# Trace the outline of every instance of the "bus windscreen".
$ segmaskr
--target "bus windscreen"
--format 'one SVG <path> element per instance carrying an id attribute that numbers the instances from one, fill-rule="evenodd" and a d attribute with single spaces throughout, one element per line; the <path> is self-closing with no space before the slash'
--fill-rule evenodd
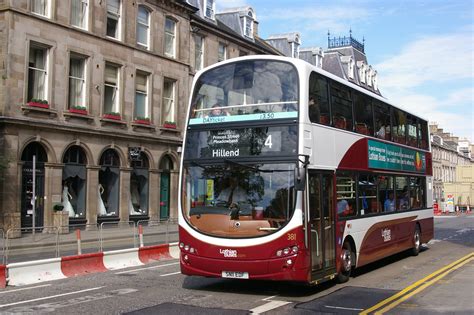
<path id="1" fill-rule="evenodd" d="M 242 61 L 225 65 L 211 69 L 200 76 L 195 84 L 194 93 L 191 103 L 191 112 L 189 125 L 258 120 L 263 120 L 298 117 L 298 75 L 296 69 L 291 64 L 279 61 L 257 60 Z"/>

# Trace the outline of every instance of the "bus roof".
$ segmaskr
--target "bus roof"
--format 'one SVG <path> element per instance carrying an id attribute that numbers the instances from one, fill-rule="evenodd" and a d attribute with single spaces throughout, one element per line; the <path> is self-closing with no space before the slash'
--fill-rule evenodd
<path id="1" fill-rule="evenodd" d="M 297 69 L 300 74 L 303 68 L 306 73 L 313 71 L 344 85 L 352 88 L 360 92 L 403 111 L 409 114 L 427 121 L 429 120 L 424 117 L 407 110 L 393 103 L 387 99 L 355 84 L 339 77 L 321 68 L 315 66 L 301 59 L 282 56 L 266 55 L 251 55 L 249 56 L 237 57 L 220 62 L 207 67 L 197 72 L 193 82 L 193 86 L 198 78 L 204 73 L 210 70 L 224 65 L 246 60 L 277 60 L 287 62 L 293 64 Z"/>

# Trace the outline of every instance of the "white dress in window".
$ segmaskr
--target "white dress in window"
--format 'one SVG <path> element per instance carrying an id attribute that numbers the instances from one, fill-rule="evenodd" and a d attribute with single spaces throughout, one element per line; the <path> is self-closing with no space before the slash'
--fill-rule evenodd
<path id="1" fill-rule="evenodd" d="M 102 192 L 104 191 L 102 186 L 99 183 L 98 190 L 98 215 L 101 216 L 106 216 L 107 214 L 107 212 L 103 201 L 101 195 L 101 189 L 102 187 Z"/>
<path id="2" fill-rule="evenodd" d="M 63 191 L 63 197 L 62 195 L 63 201 L 63 211 L 67 211 L 69 215 L 69 217 L 73 217 L 75 216 L 75 212 L 69 198 L 70 195 L 68 191 L 68 187 L 66 186 L 64 186 Z"/>

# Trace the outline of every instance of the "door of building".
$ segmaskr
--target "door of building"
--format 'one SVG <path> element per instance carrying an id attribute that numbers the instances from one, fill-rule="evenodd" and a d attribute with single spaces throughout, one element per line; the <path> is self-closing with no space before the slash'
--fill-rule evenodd
<path id="1" fill-rule="evenodd" d="M 161 174 L 160 189 L 160 219 L 168 219 L 170 214 L 169 204 L 170 198 L 170 173 L 168 172 L 162 172 Z"/>
<path id="2" fill-rule="evenodd" d="M 313 279 L 320 278 L 322 273 L 326 273 L 331 269 L 335 269 L 335 226 L 333 182 L 333 173 L 329 172 L 309 170 L 308 181 L 308 190 L 309 212 L 308 229 L 310 233 L 311 262 Z"/>
<path id="3" fill-rule="evenodd" d="M 33 162 L 25 162 L 22 169 L 22 173 L 21 216 L 21 228 L 29 228 L 33 226 L 33 205 L 32 203 L 34 194 L 33 193 Z M 35 214 L 35 226 L 39 227 L 43 226 L 44 204 L 44 176 L 45 172 L 43 163 L 36 163 L 36 184 L 35 191 L 36 189 Z"/>

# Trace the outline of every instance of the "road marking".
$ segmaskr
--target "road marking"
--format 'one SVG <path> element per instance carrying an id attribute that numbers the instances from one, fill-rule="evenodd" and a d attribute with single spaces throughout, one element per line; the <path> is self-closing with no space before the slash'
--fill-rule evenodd
<path id="1" fill-rule="evenodd" d="M 291 303 L 292 302 L 280 301 L 274 300 L 276 301 L 270 301 L 270 302 L 255 308 L 254 308 L 248 311 L 253 314 L 259 314 L 264 313 L 269 311 L 280 307 Z"/>
<path id="2" fill-rule="evenodd" d="M 26 313 L 30 314 L 45 313 L 49 313 L 61 308 L 66 308 L 71 309 L 71 306 L 74 305 L 82 304 L 109 298 L 115 298 L 121 295 L 137 292 L 137 289 L 129 288 L 124 288 L 106 292 L 101 292 L 89 295 L 80 296 L 70 299 L 55 301 L 48 302 L 41 304 L 36 304 L 29 306 L 19 306 L 8 309 L 8 314 L 22 314 Z"/>
<path id="3" fill-rule="evenodd" d="M 446 266 L 434 272 L 422 279 L 412 284 L 396 294 L 361 312 L 360 315 L 366 315 L 379 309 L 375 314 L 383 314 L 383 312 L 387 311 L 395 307 L 410 297 L 423 290 L 427 287 L 433 284 L 451 272 L 459 268 L 469 262 L 474 260 L 474 252 L 469 254 Z"/>
<path id="4" fill-rule="evenodd" d="M 117 274 L 115 275 L 120 274 L 132 273 L 137 272 L 143 270 L 153 269 L 157 269 L 163 267 L 177 265 L 180 263 L 178 262 L 175 263 L 165 264 L 157 266 L 148 267 L 136 269 L 130 270 L 128 270 L 114 273 Z"/>
<path id="5" fill-rule="evenodd" d="M 474 260 L 474 257 L 471 257 L 471 258 L 459 264 L 439 275 L 433 279 L 430 280 L 415 290 L 410 293 L 403 296 L 399 299 L 386 306 L 382 309 L 376 312 L 375 314 L 383 314 L 388 311 L 394 308 L 400 304 L 414 295 L 420 292 L 429 286 L 435 283 L 453 271 L 458 269 L 468 263 Z"/>
<path id="6" fill-rule="evenodd" d="M 160 277 L 171 276 L 172 275 L 181 274 L 181 271 L 177 272 L 171 273 L 160 275 Z"/>
<path id="7" fill-rule="evenodd" d="M 364 309 L 355 308 L 351 308 L 341 307 L 335 306 L 325 305 L 323 306 L 327 308 L 338 309 L 344 310 L 355 311 L 361 311 Z"/>
<path id="8" fill-rule="evenodd" d="M 47 287 L 52 285 L 50 284 L 44 284 L 46 285 L 42 285 L 30 287 L 18 289 L 11 290 L 5 291 L 1 291 L 0 294 L 6 294 L 8 293 L 21 291 L 26 290 L 38 288 L 43 287 Z"/>
<path id="9" fill-rule="evenodd" d="M 262 299 L 262 301 L 268 301 L 273 298 L 277 297 L 279 295 L 276 295 L 272 296 Z"/>
<path id="10" fill-rule="evenodd" d="M 17 302 L 6 304 L 0 305 L 0 308 L 2 308 L 17 305 L 44 300 L 70 295 L 75 294 L 91 291 L 96 290 L 98 290 L 105 287 L 102 286 L 100 287 L 92 288 L 88 289 L 71 292 L 61 294 L 50 296 L 39 298 L 28 300 Z"/>

